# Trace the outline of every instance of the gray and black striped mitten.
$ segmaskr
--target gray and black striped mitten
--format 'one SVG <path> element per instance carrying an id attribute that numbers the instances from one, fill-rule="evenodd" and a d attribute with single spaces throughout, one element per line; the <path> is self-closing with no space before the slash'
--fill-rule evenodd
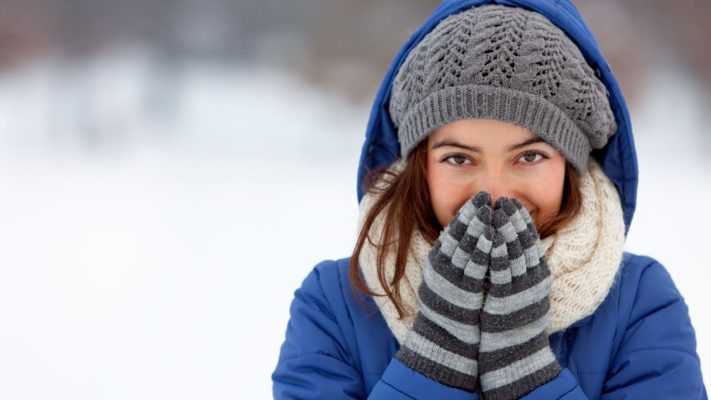
<path id="1" fill-rule="evenodd" d="M 481 191 L 463 206 L 453 220 L 442 232 L 429 253 L 423 269 L 423 280 L 418 289 L 419 309 L 412 328 L 408 332 L 401 348 L 394 356 L 412 369 L 446 385 L 474 392 L 478 389 L 477 372 L 477 360 L 480 339 L 479 316 L 483 301 L 483 283 L 488 266 L 494 230 L 491 225 L 492 209 L 489 204 L 491 196 Z"/>
<path id="2" fill-rule="evenodd" d="M 518 399 L 559 375 L 561 369 L 550 347 L 545 329 L 548 321 L 549 295 L 551 284 L 550 271 L 542 256 L 539 237 L 534 224 L 526 208 L 516 199 L 501 198 L 496 201 L 492 224 L 496 230 L 493 239 L 487 292 L 481 317 L 481 338 L 479 358 L 479 369 L 481 390 L 485 400 L 503 400 Z"/>

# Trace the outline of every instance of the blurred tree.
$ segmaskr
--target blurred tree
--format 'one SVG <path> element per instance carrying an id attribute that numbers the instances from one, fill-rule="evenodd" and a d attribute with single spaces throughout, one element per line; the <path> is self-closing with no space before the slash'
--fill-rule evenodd
<path id="1" fill-rule="evenodd" d="M 309 80 L 346 92 L 359 101 L 372 97 L 383 74 L 399 48 L 429 15 L 439 2 L 435 0 L 392 0 L 388 1 L 368 0 L 351 1 L 347 0 L 324 1 L 318 9 L 318 17 L 306 32 L 308 47 L 307 61 L 304 72 Z"/>
<path id="2" fill-rule="evenodd" d="M 311 81 L 339 87 L 359 97 L 373 86 L 400 46 L 438 4 L 440 0 L 294 0 L 286 2 L 279 0 L 242 1 L 220 0 L 125 0 L 120 2 L 105 0 L 4 0 L 0 16 L 0 46 L 3 63 L 26 53 L 28 48 L 43 48 L 46 40 L 53 51 L 78 56 L 120 43 L 132 43 L 173 54 L 179 58 L 201 57 L 236 62 L 262 57 L 297 65 Z M 705 23 L 711 16 L 711 1 L 705 0 L 574 0 L 598 37 L 615 68 L 634 94 L 640 71 L 662 51 L 692 66 L 693 71 L 707 82 L 711 82 L 711 52 L 706 51 L 707 39 L 711 37 L 711 24 Z M 343 70 L 364 74 L 358 79 L 342 79 Z M 263 51 L 264 37 L 270 47 Z"/>
<path id="3" fill-rule="evenodd" d="M 20 0 L 4 0 L 0 12 L 0 71 L 17 66 L 20 63 L 45 54 L 49 47 L 49 33 L 47 29 L 48 15 L 32 5 L 26 5 Z"/>
<path id="4" fill-rule="evenodd" d="M 635 10 L 636 18 L 643 27 L 645 32 L 652 41 L 656 42 L 682 63 L 690 65 L 697 74 L 711 86 L 711 52 L 708 51 L 711 38 L 711 25 L 709 21 L 711 17 L 711 1 L 705 0 L 677 0 L 673 1 L 655 0 L 626 0 L 621 3 L 631 10 Z"/>
<path id="5" fill-rule="evenodd" d="M 157 109 L 174 107 L 164 101 L 166 90 L 172 90 L 176 99 L 186 63 L 195 60 L 227 64 L 254 63 L 287 68 L 301 74 L 309 81 L 362 102 L 370 101 L 384 72 L 402 44 L 438 4 L 440 0 L 242 0 L 124 0 L 119 2 L 106 0 L 4 0 L 0 15 L 0 69 L 15 65 L 18 61 L 51 52 L 67 62 L 80 60 L 107 49 L 124 46 L 146 49 L 154 61 L 155 93 L 148 96 L 147 104 Z M 707 49 L 711 33 L 711 0 L 574 0 L 597 37 L 631 104 L 639 97 L 650 65 L 671 60 L 687 66 L 687 71 L 701 79 L 711 94 L 711 53 Z"/>

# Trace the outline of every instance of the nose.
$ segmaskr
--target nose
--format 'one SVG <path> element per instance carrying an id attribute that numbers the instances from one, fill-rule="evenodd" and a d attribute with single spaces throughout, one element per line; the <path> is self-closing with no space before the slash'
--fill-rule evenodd
<path id="1" fill-rule="evenodd" d="M 478 193 L 480 191 L 484 191 L 490 194 L 491 200 L 491 205 L 493 206 L 499 198 L 504 197 L 510 198 L 514 197 L 514 189 L 511 180 L 506 178 L 500 171 L 492 170 L 487 170 L 482 173 L 475 184 L 476 187 L 472 188 L 474 193 Z"/>

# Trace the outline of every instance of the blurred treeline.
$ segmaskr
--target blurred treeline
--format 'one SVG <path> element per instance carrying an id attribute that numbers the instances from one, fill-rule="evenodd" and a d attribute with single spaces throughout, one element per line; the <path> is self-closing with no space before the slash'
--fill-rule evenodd
<path id="1" fill-rule="evenodd" d="M 439 2 L 434 0 L 176 0 L 172 1 L 156 0 L 2 0 L 0 7 L 0 74 L 49 55 L 70 62 L 118 47 L 143 48 L 161 65 L 174 68 L 197 59 L 226 64 L 252 63 L 267 64 L 296 72 L 309 81 L 363 102 L 371 98 L 388 64 L 400 46 Z M 711 54 L 708 50 L 711 37 L 711 0 L 576 0 L 576 4 L 597 36 L 621 82 L 626 95 L 633 103 L 650 66 L 671 61 L 711 89 Z"/>

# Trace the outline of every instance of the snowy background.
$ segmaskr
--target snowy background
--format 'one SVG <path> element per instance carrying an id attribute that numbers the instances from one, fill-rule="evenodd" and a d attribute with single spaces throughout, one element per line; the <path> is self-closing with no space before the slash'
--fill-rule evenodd
<path id="1" fill-rule="evenodd" d="M 275 367 L 294 290 L 318 261 L 349 256 L 354 242 L 357 211 L 355 184 L 357 161 L 374 89 L 363 97 L 348 97 L 309 81 L 287 65 L 272 61 L 231 64 L 198 58 L 171 69 L 144 47 L 115 47 L 75 59 L 47 55 L 0 72 L 0 362 L 0 399 L 263 399 L 271 397 L 271 373 Z M 705 235 L 711 216 L 702 212 L 711 199 L 708 155 L 711 150 L 709 96 L 698 78 L 681 65 L 661 60 L 642 76 L 633 115 L 641 174 L 637 212 L 627 240 L 627 250 L 653 256 L 666 265 L 691 310 L 706 382 L 710 380 L 711 322 L 703 311 L 711 281 Z"/>

